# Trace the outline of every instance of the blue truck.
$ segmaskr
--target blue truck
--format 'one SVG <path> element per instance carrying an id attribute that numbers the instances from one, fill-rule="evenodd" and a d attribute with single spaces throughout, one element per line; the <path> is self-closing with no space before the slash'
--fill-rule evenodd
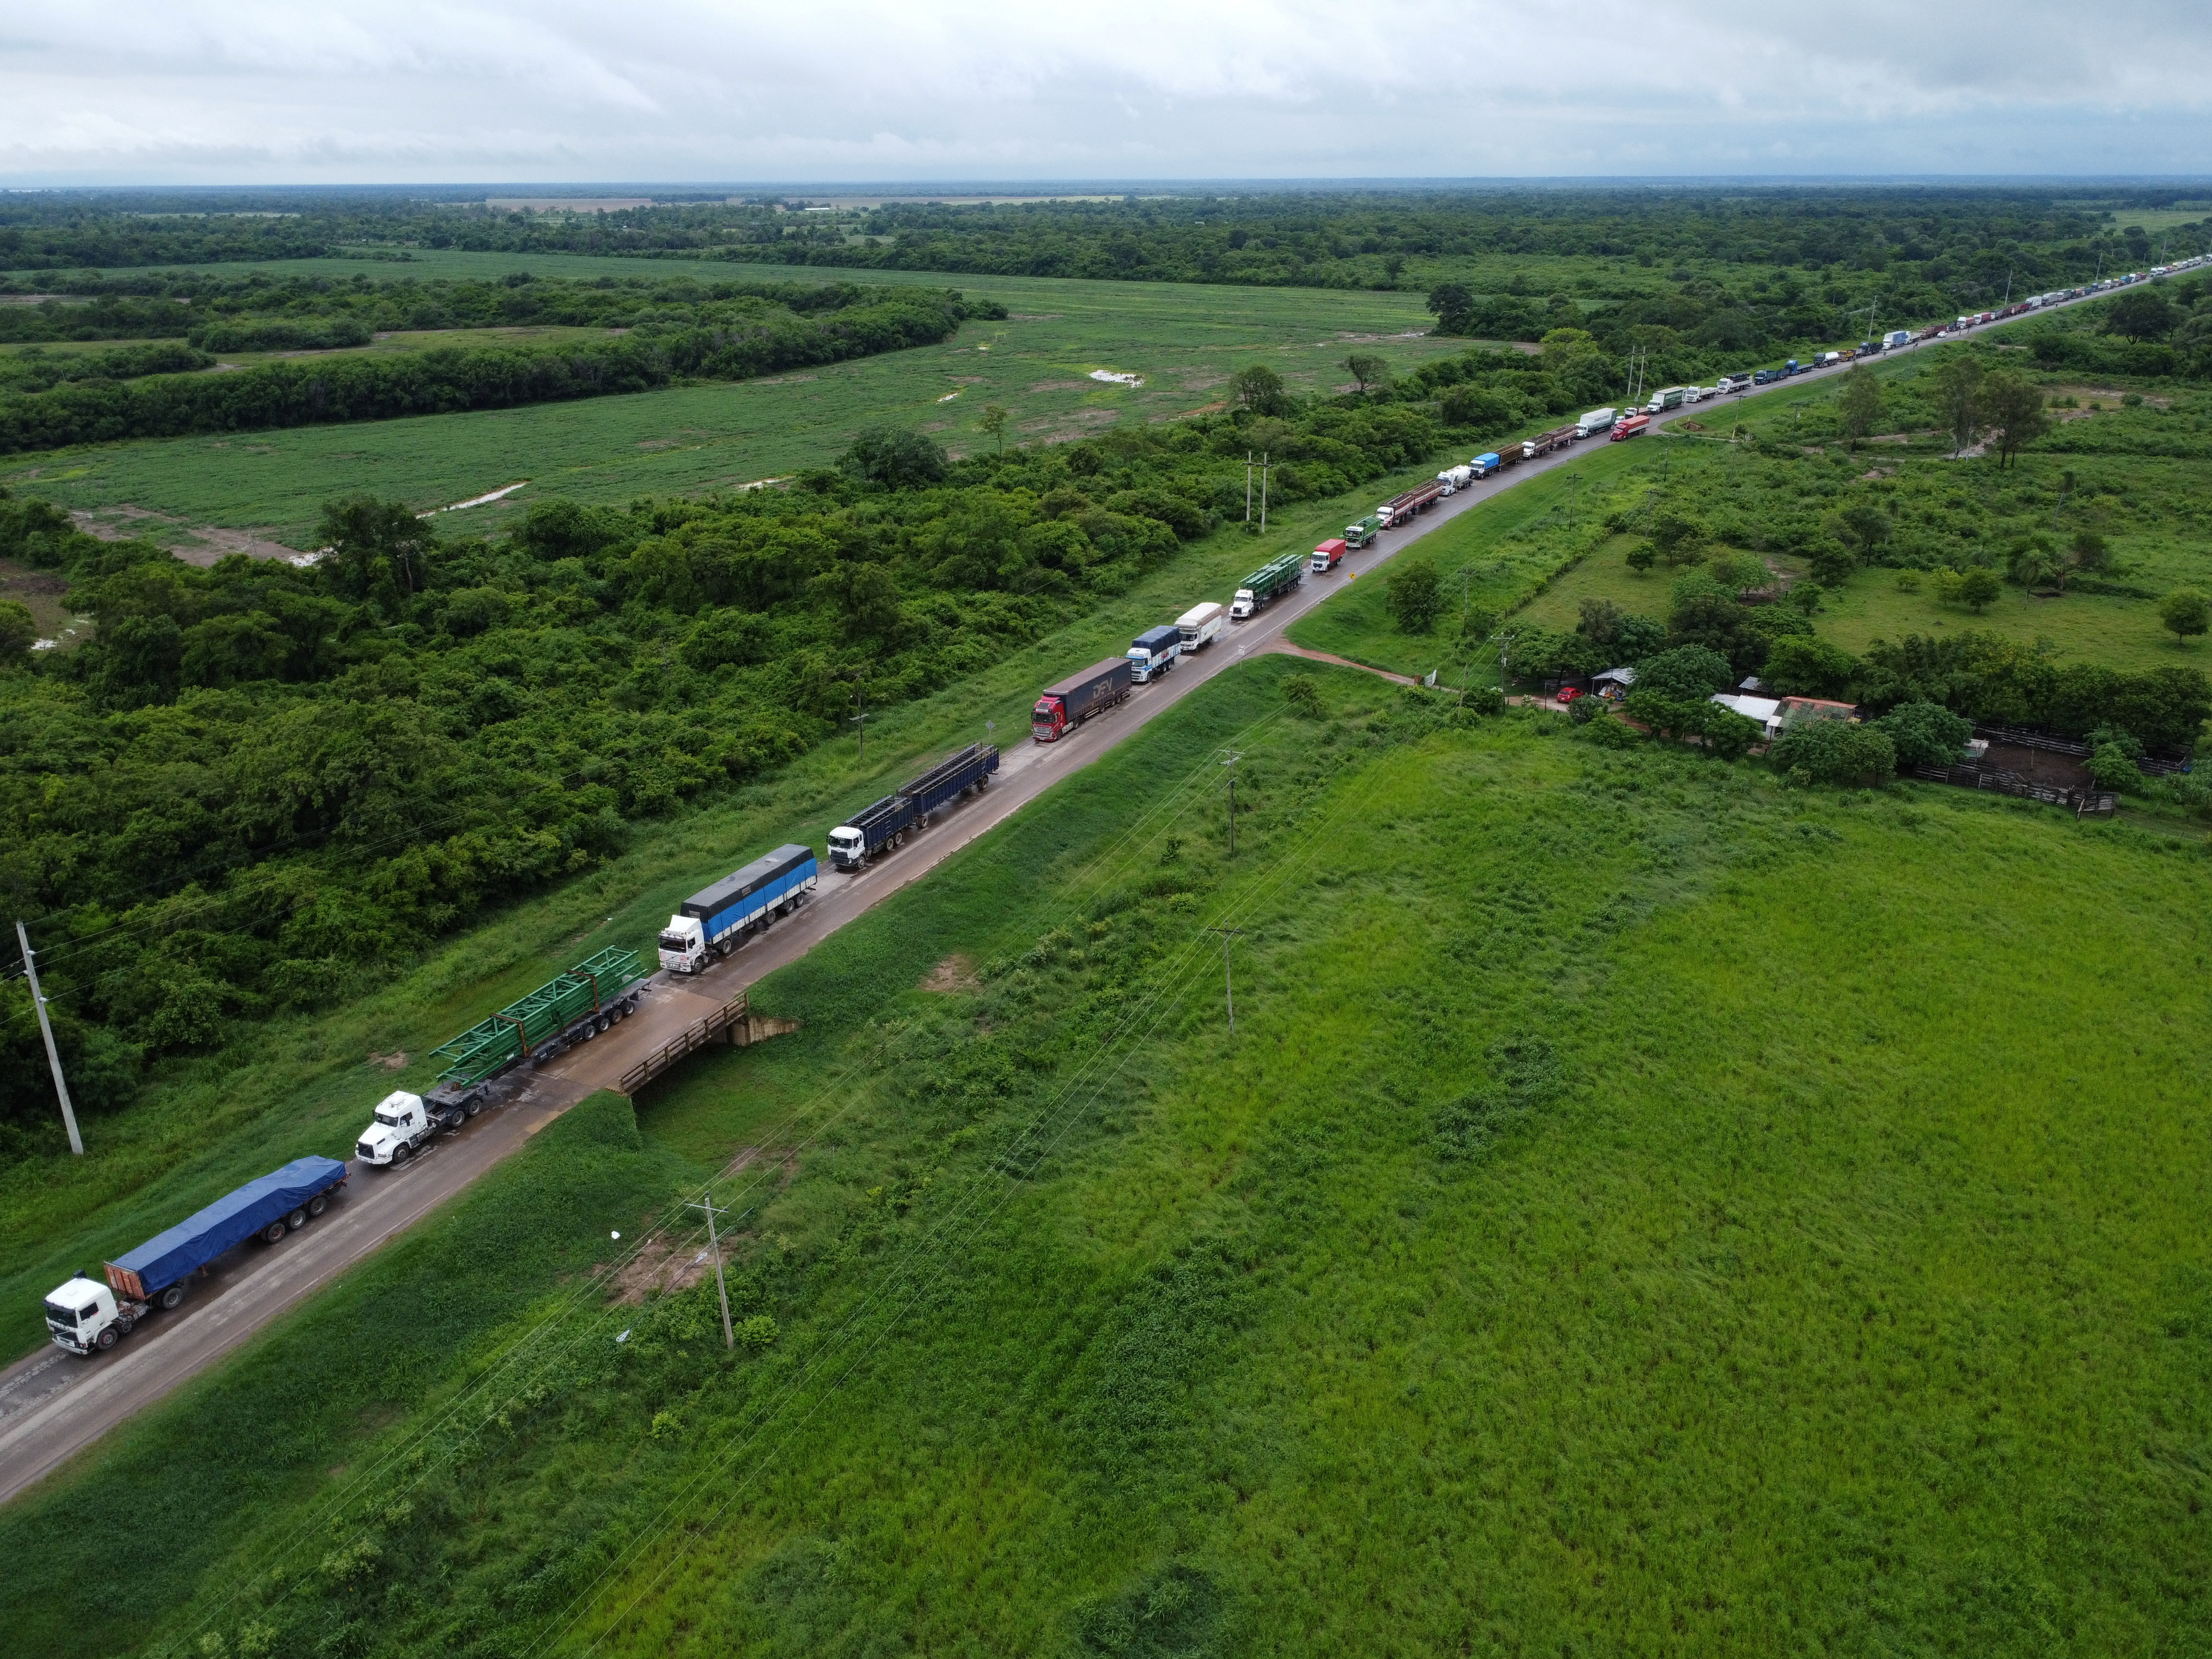
<path id="1" fill-rule="evenodd" d="M 738 946 L 744 939 L 805 902 L 817 886 L 818 865 L 811 848 L 789 843 L 755 860 L 684 902 L 659 937 L 659 965 L 672 972 L 694 974 Z"/>
<path id="2" fill-rule="evenodd" d="M 878 799 L 830 833 L 829 848 L 833 868 L 856 874 L 881 853 L 900 847 L 913 829 L 927 826 L 933 814 L 957 798 L 981 790 L 1000 765 L 1000 753 L 994 745 L 977 743 L 953 753 L 896 792 Z"/>
<path id="3" fill-rule="evenodd" d="M 81 1273 L 46 1296 L 43 1309 L 54 1344 L 82 1357 L 110 1349 L 155 1309 L 173 1310 L 183 1301 L 187 1283 L 229 1249 L 258 1237 L 272 1245 L 324 1212 L 349 1178 L 345 1163 L 311 1155 L 247 1183 L 106 1265 L 105 1283 Z"/>

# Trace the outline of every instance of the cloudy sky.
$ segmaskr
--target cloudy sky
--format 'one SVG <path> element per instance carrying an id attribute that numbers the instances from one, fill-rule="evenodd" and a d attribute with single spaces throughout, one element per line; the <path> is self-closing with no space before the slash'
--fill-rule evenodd
<path id="1" fill-rule="evenodd" d="M 1417 0 L 1129 0 L 1088 8 L 981 0 L 846 0 L 837 6 L 686 0 L 631 6 L 568 1 L 9 0 L 0 22 L 0 179 L 11 184 L 501 181 L 780 181 L 1849 173 L 2212 173 L 2212 6 L 2203 1 L 1732 0 L 1437 4 Z"/>

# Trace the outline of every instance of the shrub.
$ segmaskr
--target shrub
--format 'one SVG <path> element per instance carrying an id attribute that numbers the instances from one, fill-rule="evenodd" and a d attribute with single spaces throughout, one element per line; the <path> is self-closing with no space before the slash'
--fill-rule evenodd
<path id="1" fill-rule="evenodd" d="M 1874 724 L 1893 742 L 1899 766 L 1947 766 L 1957 763 L 1973 730 L 1970 722 L 1940 705 L 1924 701 L 1902 704 Z"/>
<path id="2" fill-rule="evenodd" d="M 1801 722 L 1788 728 L 1775 742 L 1770 752 L 1776 767 L 1797 781 L 1834 784 L 1873 783 L 1890 777 L 1896 770 L 1897 751 L 1888 734 L 1870 725 L 1817 720 Z"/>
<path id="3" fill-rule="evenodd" d="M 1394 568 L 1386 577 L 1386 605 L 1397 625 L 1405 632 L 1414 634 L 1429 633 L 1444 607 L 1445 596 L 1440 574 L 1432 562 L 1423 558 Z"/>
<path id="4" fill-rule="evenodd" d="M 1632 746 L 1642 741 L 1642 736 L 1633 727 L 1607 713 L 1593 717 L 1576 734 L 1586 741 L 1604 748 L 1619 749 Z"/>
<path id="5" fill-rule="evenodd" d="M 1707 753 L 1729 763 L 1741 759 L 1761 737 L 1763 729 L 1759 723 L 1719 704 L 1706 703 L 1701 733 Z"/>
<path id="6" fill-rule="evenodd" d="M 1833 644 L 1808 636 L 1789 636 L 1774 641 L 1761 676 L 1779 695 L 1832 698 L 1844 696 L 1862 668 L 1858 659 Z"/>
<path id="7" fill-rule="evenodd" d="M 1281 690 L 1285 702 L 1294 712 L 1307 717 L 1318 717 L 1325 711 L 1317 682 L 1310 674 L 1294 673 L 1285 678 L 1281 684 Z"/>
<path id="8" fill-rule="evenodd" d="M 1716 651 L 1699 645 L 1686 645 L 1659 653 L 1645 659 L 1638 669 L 1637 690 L 1671 701 L 1700 701 L 1729 685 L 1735 678 L 1730 659 Z"/>
<path id="9" fill-rule="evenodd" d="M 2117 744 L 2109 744 L 2094 750 L 2089 764 L 2090 774 L 2100 788 L 2140 793 L 2145 781 L 2136 760 Z"/>
<path id="10" fill-rule="evenodd" d="M 1484 716 L 1493 716 L 1504 714 L 1507 707 L 1505 694 L 1500 686 L 1486 685 L 1473 689 L 1467 695 L 1464 705 L 1471 713 Z"/>

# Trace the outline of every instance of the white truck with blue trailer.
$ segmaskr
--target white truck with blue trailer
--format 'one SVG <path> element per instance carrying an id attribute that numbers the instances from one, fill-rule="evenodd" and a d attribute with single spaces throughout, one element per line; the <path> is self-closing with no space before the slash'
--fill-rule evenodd
<path id="1" fill-rule="evenodd" d="M 981 791 L 1000 763 L 996 746 L 978 743 L 956 751 L 893 793 L 878 799 L 831 831 L 828 838 L 831 866 L 841 872 L 857 874 L 878 854 L 902 845 L 907 833 L 928 824 L 935 812 L 959 797 Z"/>
<path id="2" fill-rule="evenodd" d="M 1156 627 L 1137 636 L 1125 654 L 1131 664 L 1133 681 L 1144 684 L 1170 671 L 1178 659 L 1182 649 L 1182 635 L 1178 625 L 1170 624 Z"/>
<path id="3" fill-rule="evenodd" d="M 45 1297 L 44 1310 L 51 1339 L 66 1352 L 86 1357 L 109 1349 L 155 1309 L 173 1310 L 184 1300 L 186 1285 L 226 1252 L 258 1236 L 271 1245 L 322 1212 L 349 1177 L 343 1162 L 310 1155 L 249 1182 L 105 1266 L 106 1283 L 80 1273 Z"/>
<path id="4" fill-rule="evenodd" d="M 659 957 L 662 968 L 674 973 L 696 974 L 806 901 L 817 887 L 818 865 L 811 848 L 786 844 L 686 900 L 659 937 Z"/>

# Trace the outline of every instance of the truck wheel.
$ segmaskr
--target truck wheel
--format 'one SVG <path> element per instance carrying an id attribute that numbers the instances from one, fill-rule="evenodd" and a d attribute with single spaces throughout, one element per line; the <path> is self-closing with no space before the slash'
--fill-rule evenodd
<path id="1" fill-rule="evenodd" d="M 394 1149 L 391 1160 L 392 1167 L 397 1168 L 410 1160 L 414 1152 L 413 1146 L 403 1142 Z"/>
<path id="2" fill-rule="evenodd" d="M 119 1332 L 112 1325 L 102 1330 L 95 1340 L 95 1345 L 99 1350 L 105 1352 L 112 1349 L 118 1339 Z"/>
<path id="3" fill-rule="evenodd" d="M 118 1316 L 116 1328 L 119 1334 L 128 1335 L 135 1325 L 135 1320 L 130 1316 L 126 1314 Z"/>
<path id="4" fill-rule="evenodd" d="M 284 1221 L 280 1218 L 264 1229 L 261 1235 L 265 1242 L 272 1245 L 281 1241 L 284 1237 L 288 1230 Z"/>
<path id="5" fill-rule="evenodd" d="M 185 1298 L 185 1288 L 181 1283 L 169 1286 L 161 1292 L 158 1298 L 158 1304 L 163 1310 L 174 1310 Z"/>
<path id="6" fill-rule="evenodd" d="M 465 1120 L 471 1120 L 479 1114 L 484 1103 L 481 1096 L 471 1096 L 464 1106 L 464 1115 Z"/>
<path id="7" fill-rule="evenodd" d="M 289 1230 L 295 1231 L 305 1226 L 308 1218 L 306 1210 L 302 1207 L 295 1211 L 286 1218 L 286 1224 Z"/>
<path id="8" fill-rule="evenodd" d="M 326 1194 L 318 1194 L 310 1200 L 306 1208 L 308 1216 L 314 1218 L 321 1216 L 327 1208 L 328 1199 Z"/>

